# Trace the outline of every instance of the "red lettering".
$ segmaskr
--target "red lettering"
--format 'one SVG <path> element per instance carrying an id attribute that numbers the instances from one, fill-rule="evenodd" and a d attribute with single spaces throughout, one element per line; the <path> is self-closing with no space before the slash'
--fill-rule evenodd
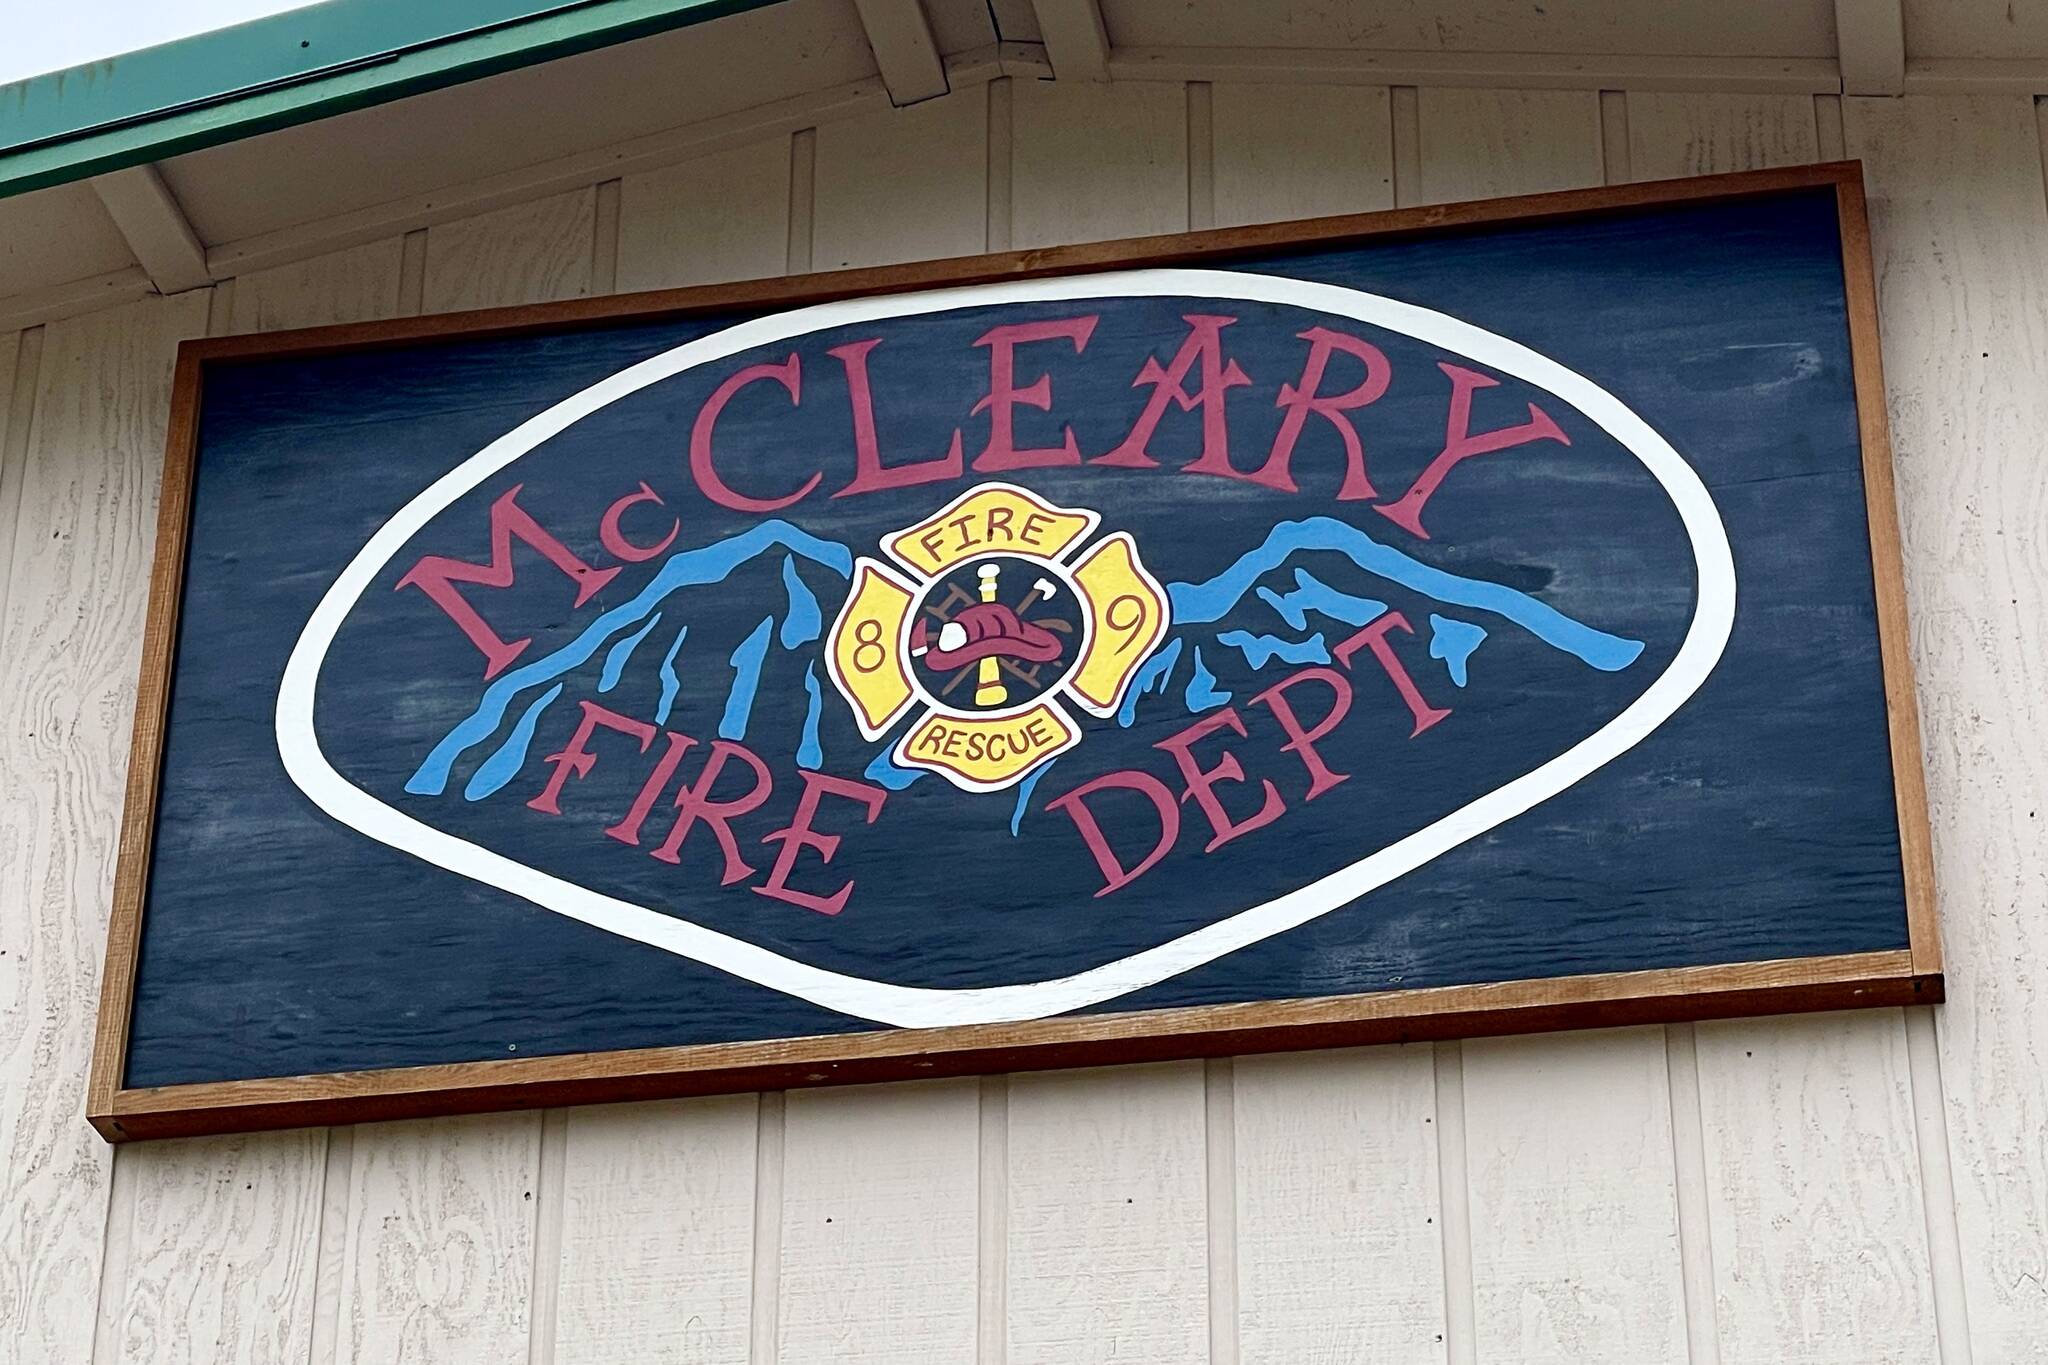
<path id="1" fill-rule="evenodd" d="M 837 915 L 844 907 L 855 885 L 851 879 L 829 897 L 821 897 L 789 887 L 787 880 L 802 849 L 817 850 L 821 862 L 829 864 L 841 842 L 841 836 L 818 833 L 812 825 L 822 796 L 833 795 L 860 803 L 866 811 L 866 824 L 873 825 L 888 794 L 881 788 L 812 771 L 799 770 L 805 786 L 789 826 L 766 835 L 763 842 L 783 844 L 765 884 L 752 890 L 827 915 Z"/>
<path id="2" fill-rule="evenodd" d="M 1105 885 L 1094 894 L 1097 899 L 1120 889 L 1154 866 L 1173 846 L 1179 833 L 1179 815 L 1174 795 L 1166 785 L 1150 775 L 1135 769 L 1107 773 L 1047 803 L 1045 810 L 1064 810 L 1072 820 L 1105 879 Z M 1160 820 L 1160 834 L 1154 846 L 1136 867 L 1126 869 L 1115 854 L 1085 798 L 1103 790 L 1131 790 L 1148 798 Z"/>
<path id="3" fill-rule="evenodd" d="M 1423 509 L 1453 467 L 1467 459 L 1541 440 L 1554 440 L 1568 446 L 1571 442 L 1554 421 L 1533 403 L 1528 404 L 1529 419 L 1522 424 L 1473 436 L 1470 432 L 1472 396 L 1476 389 L 1497 386 L 1500 381 L 1484 374 L 1440 361 L 1438 366 L 1452 381 L 1445 445 L 1402 496 L 1391 503 L 1377 505 L 1373 509 L 1422 539 L 1430 538 L 1422 523 Z"/>
<path id="4" fill-rule="evenodd" d="M 655 729 L 652 725 L 621 715 L 589 700 L 581 700 L 581 720 L 570 741 L 561 751 L 547 756 L 544 762 L 554 765 L 553 773 L 541 793 L 527 803 L 529 808 L 551 815 L 560 815 L 559 797 L 571 774 L 579 780 L 587 776 L 596 761 L 596 755 L 585 747 L 599 726 L 638 738 L 640 752 L 645 753 L 654 740 Z"/>
<path id="5" fill-rule="evenodd" d="M 1235 361 L 1223 358 L 1220 337 L 1221 329 L 1236 322 L 1234 317 L 1187 315 L 1184 319 L 1190 326 L 1190 333 L 1168 367 L 1162 369 L 1155 358 L 1148 356 L 1132 387 L 1152 386 L 1152 394 L 1132 430 L 1116 449 L 1090 462 L 1094 464 L 1140 468 L 1158 466 L 1147 447 L 1170 403 L 1177 403 L 1183 413 L 1201 407 L 1203 440 L 1201 457 L 1185 467 L 1189 472 L 1235 474 L 1229 462 L 1226 401 L 1229 388 L 1252 383 Z M 1199 361 L 1201 367 L 1200 387 L 1193 395 L 1186 392 L 1185 379 Z"/>
<path id="6" fill-rule="evenodd" d="M 659 796 L 676 770 L 686 750 L 696 742 L 695 738 L 667 731 L 668 747 L 638 794 L 624 819 L 604 831 L 608 836 L 633 846 L 639 846 L 641 828 Z"/>
<path id="7" fill-rule="evenodd" d="M 1377 496 L 1367 476 L 1361 439 L 1347 412 L 1373 403 L 1387 392 L 1392 370 L 1382 351 L 1362 340 L 1318 326 L 1298 335 L 1311 343 L 1299 383 L 1282 385 L 1275 405 L 1287 410 L 1266 462 L 1257 472 L 1246 473 L 1226 468 L 1200 470 L 1236 477 L 1287 492 L 1298 491 L 1290 471 L 1291 458 L 1310 415 L 1321 416 L 1336 429 L 1346 452 L 1346 473 L 1337 496 L 1339 500 L 1363 500 Z M 1331 396 L 1320 393 L 1332 354 L 1340 351 L 1361 361 L 1366 375 L 1352 390 Z"/>
<path id="8" fill-rule="evenodd" d="M 717 419 L 739 390 L 758 381 L 774 380 L 789 393 L 793 407 L 800 402 L 801 369 L 799 356 L 793 352 L 783 364 L 762 363 L 746 367 L 726 378 L 705 401 L 693 424 L 689 453 L 690 468 L 700 490 L 719 505 L 736 510 L 758 513 L 771 512 L 790 506 L 809 494 L 822 479 L 817 473 L 794 492 L 781 498 L 759 499 L 738 493 L 726 484 L 715 468 L 712 443 Z"/>
<path id="9" fill-rule="evenodd" d="M 721 885 L 730 885 L 753 874 L 754 869 L 741 859 L 730 822 L 758 808 L 772 792 L 772 778 L 764 762 L 744 746 L 722 740 L 714 741 L 696 784 L 683 784 L 673 802 L 681 813 L 663 844 L 649 855 L 672 864 L 680 862 L 679 847 L 700 818 L 711 828 L 725 857 Z M 728 758 L 737 757 L 753 770 L 754 784 L 746 793 L 728 800 L 712 800 L 711 792 Z"/>
<path id="10" fill-rule="evenodd" d="M 501 639 L 461 594 L 455 584 L 468 583 L 496 589 L 510 588 L 516 577 L 511 545 L 514 536 L 526 543 L 577 584 L 576 607 L 581 607 L 621 570 L 616 567 L 599 571 L 584 562 L 520 508 L 515 500 L 523 485 L 516 485 L 494 501 L 489 511 L 491 558 L 489 564 L 477 564 L 445 556 L 425 555 L 394 587 L 417 586 L 456 623 L 486 658 L 485 679 L 490 679 L 506 668 L 531 642 L 530 637 L 508 642 Z"/>
<path id="11" fill-rule="evenodd" d="M 1315 743 L 1336 728 L 1350 708 L 1353 690 L 1346 676 L 1328 667 L 1312 667 L 1298 671 L 1253 697 L 1250 704 L 1266 704 L 1290 739 L 1281 749 L 1299 756 L 1311 780 L 1305 800 L 1312 800 L 1348 778 L 1348 774 L 1333 774 L 1315 748 Z M 1325 683 L 1333 693 L 1332 705 L 1322 720 L 1311 729 L 1305 730 L 1285 693 L 1299 685 L 1311 681 Z"/>
<path id="12" fill-rule="evenodd" d="M 947 454 L 939 458 L 887 468 L 881 462 L 866 355 L 881 342 L 879 338 L 832 347 L 827 352 L 840 360 L 846 372 L 855 441 L 856 477 L 832 496 L 836 498 L 873 491 L 906 487 L 962 476 L 963 470 L 963 446 L 961 434 L 956 428 Z"/>
<path id="13" fill-rule="evenodd" d="M 1349 669 L 1352 657 L 1361 647 L 1369 648 L 1394 684 L 1411 713 L 1415 724 L 1410 738 L 1418 736 L 1451 714 L 1451 710 L 1430 706 L 1385 637 L 1394 628 L 1412 634 L 1413 628 L 1402 613 L 1392 610 L 1336 646 L 1332 652 L 1338 661 Z"/>
<path id="14" fill-rule="evenodd" d="M 972 407 L 971 414 L 990 413 L 989 442 L 973 462 L 974 470 L 984 472 L 1081 463 L 1078 447 L 1071 425 L 1063 428 L 1064 440 L 1062 447 L 1016 449 L 1014 431 L 1014 407 L 1021 404 L 1049 412 L 1051 407 L 1051 378 L 1046 374 L 1020 389 L 1015 383 L 1015 350 L 1018 345 L 1061 339 L 1071 340 L 1077 355 L 1083 351 L 1099 319 L 1095 316 L 1002 325 L 991 329 L 973 344 L 990 349 L 990 391 Z"/>
<path id="15" fill-rule="evenodd" d="M 1213 789 L 1224 782 L 1244 782 L 1245 774 L 1236 756 L 1226 751 L 1217 766 L 1204 770 L 1192 754 L 1192 745 L 1216 730 L 1228 728 L 1242 738 L 1247 732 L 1234 707 L 1210 715 L 1154 746 L 1173 755 L 1187 786 L 1182 801 L 1193 799 L 1208 819 L 1216 835 L 1204 847 L 1204 852 L 1211 852 L 1234 839 L 1271 823 L 1285 811 L 1285 803 L 1271 781 L 1261 779 L 1265 798 L 1259 811 L 1244 821 L 1233 823 Z"/>
<path id="16" fill-rule="evenodd" d="M 626 495 L 613 503 L 604 514 L 600 526 L 600 539 L 607 551 L 618 558 L 630 562 L 641 562 L 655 557 L 667 549 L 677 536 L 680 525 L 679 519 L 675 521 L 665 537 L 652 547 L 640 547 L 627 540 L 621 528 L 621 520 L 625 511 L 636 504 L 650 501 L 658 505 L 665 505 L 660 497 L 646 482 L 641 481 L 638 492 Z"/>

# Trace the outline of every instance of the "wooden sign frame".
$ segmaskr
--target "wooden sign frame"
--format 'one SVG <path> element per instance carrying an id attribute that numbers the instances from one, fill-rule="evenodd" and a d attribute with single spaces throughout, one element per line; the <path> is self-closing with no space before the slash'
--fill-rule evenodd
<path id="1" fill-rule="evenodd" d="M 88 1107 L 89 1121 L 109 1141 L 736 1091 L 1878 1005 L 1939 1002 L 1943 983 L 1861 164 L 1843 163 L 1565 192 L 694 288 L 183 343 L 178 356 L 163 478 L 160 518 Z M 1217 263 L 1309 243 L 1337 246 L 1488 224 L 1553 222 L 1635 208 L 1735 199 L 1832 186 L 1838 212 L 1910 942 L 1905 950 L 1215 1006 L 1061 1016 L 1027 1022 L 630 1050 L 145 1088 L 123 1087 L 190 519 L 200 405 L 210 364 L 253 357 L 311 356 L 449 338 L 480 338 L 736 309 L 775 309 L 858 296 L 1146 265 Z"/>

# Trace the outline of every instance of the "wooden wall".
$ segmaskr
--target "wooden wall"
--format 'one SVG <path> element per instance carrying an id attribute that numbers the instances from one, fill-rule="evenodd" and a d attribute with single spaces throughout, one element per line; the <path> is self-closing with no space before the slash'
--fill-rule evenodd
<path id="1" fill-rule="evenodd" d="M 1724 1365 L 1995 1365 L 2048 1359 L 2048 220 L 2041 124 L 2031 97 L 1837 97 L 1134 83 L 1090 86 L 1001 79 L 905 110 L 866 115 L 222 283 L 0 336 L 0 1363 L 105 1362 L 979 1362 L 983 1364 L 1519 1362 Z M 1952 1003 L 1935 1012 L 1899 1010 L 318 1130 L 107 1150 L 80 1117 L 151 543 L 172 346 L 178 338 L 1843 156 L 1864 157 L 1873 193 L 1880 291 Z"/>

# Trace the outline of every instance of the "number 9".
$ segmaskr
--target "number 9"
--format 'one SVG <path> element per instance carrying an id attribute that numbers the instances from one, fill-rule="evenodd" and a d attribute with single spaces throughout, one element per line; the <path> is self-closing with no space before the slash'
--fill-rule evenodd
<path id="1" fill-rule="evenodd" d="M 1111 629 L 1123 633 L 1123 638 L 1116 646 L 1115 652 L 1120 654 L 1132 648 L 1150 621 L 1150 609 L 1144 599 L 1134 594 L 1124 594 L 1112 600 L 1104 611 L 1104 622 Z M 1128 606 L 1129 610 L 1122 613 L 1121 620 L 1119 610 Z"/>

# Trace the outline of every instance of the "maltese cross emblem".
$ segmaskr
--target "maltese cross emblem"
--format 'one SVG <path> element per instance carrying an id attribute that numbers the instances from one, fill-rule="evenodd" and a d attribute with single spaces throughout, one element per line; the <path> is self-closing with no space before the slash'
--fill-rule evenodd
<path id="1" fill-rule="evenodd" d="M 984 482 L 919 522 L 882 538 L 881 549 L 893 563 L 861 556 L 826 651 L 829 676 L 850 705 L 864 739 L 881 739 L 913 708 L 920 714 L 896 743 L 890 759 L 899 766 L 937 771 L 962 790 L 999 791 L 1080 742 L 1083 734 L 1063 702 L 1099 717 L 1114 716 L 1137 671 L 1163 640 L 1168 627 L 1169 602 L 1127 532 L 1115 532 L 1082 549 L 1101 521 L 1093 510 L 1058 507 L 1025 488 Z"/>

